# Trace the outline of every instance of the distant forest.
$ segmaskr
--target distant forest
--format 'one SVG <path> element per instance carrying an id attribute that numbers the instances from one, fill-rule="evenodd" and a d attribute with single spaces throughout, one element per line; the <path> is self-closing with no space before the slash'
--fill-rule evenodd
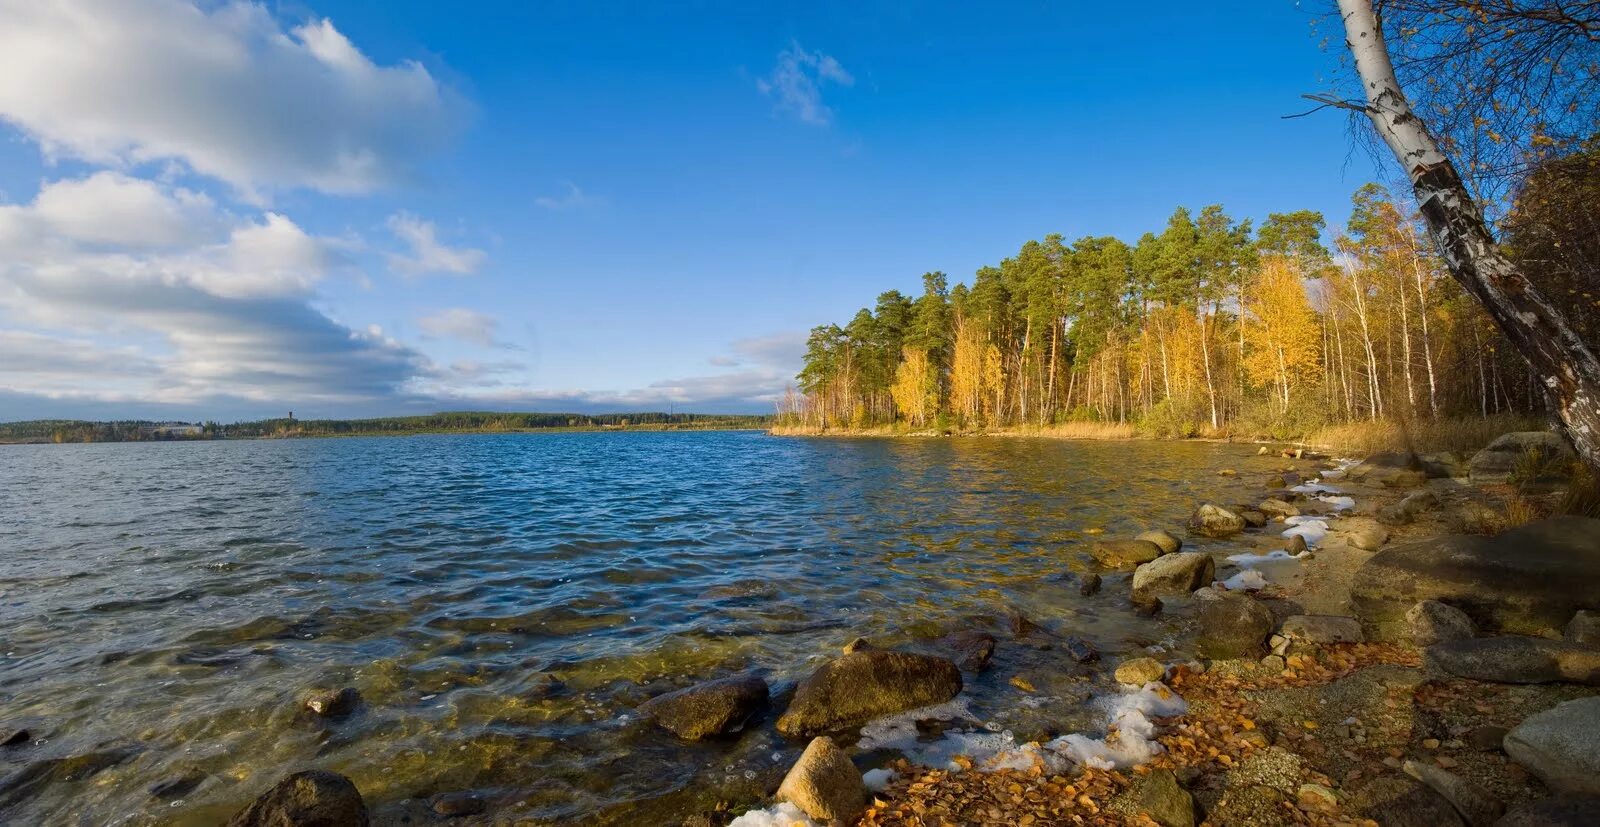
<path id="1" fill-rule="evenodd" d="M 886 427 L 976 429 L 1083 422 L 1124 423 L 1154 436 L 1233 435 L 1290 438 L 1342 423 L 1372 420 L 1408 422 L 1542 412 L 1547 402 L 1524 362 L 1482 309 L 1447 273 L 1411 204 L 1373 183 L 1357 191 L 1344 230 L 1327 233 L 1323 215 L 1310 211 L 1271 214 L 1258 226 L 1230 217 L 1220 205 L 1174 212 L 1165 226 L 1130 243 L 1113 237 L 1048 235 L 953 288 L 944 273 L 926 273 L 920 297 L 889 290 L 843 325 L 827 324 L 812 329 L 799 386 L 781 405 L 779 424 L 824 430 Z M 1525 180 L 1499 229 L 1504 247 L 1550 296 L 1559 297 L 1586 339 L 1600 335 L 1600 289 L 1593 278 L 1600 263 L 1600 148 L 1590 148 L 1546 164 Z"/>
<path id="2" fill-rule="evenodd" d="M 602 414 L 474 412 L 449 412 L 421 416 L 350 419 L 307 420 L 282 418 L 228 424 L 137 421 L 96 422 L 73 420 L 38 420 L 0 424 L 0 443 L 64 443 L 196 440 L 236 438 L 271 438 L 473 432 L 495 433 L 546 430 L 699 430 L 768 428 L 771 416 L 649 412 Z"/>

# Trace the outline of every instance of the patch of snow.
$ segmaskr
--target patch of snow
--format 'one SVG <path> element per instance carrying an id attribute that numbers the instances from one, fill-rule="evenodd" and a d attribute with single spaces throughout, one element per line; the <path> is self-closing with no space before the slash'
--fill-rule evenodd
<path id="1" fill-rule="evenodd" d="M 1257 569 L 1246 569 L 1221 582 L 1223 586 L 1232 591 L 1243 590 L 1259 590 L 1265 588 L 1269 581 Z"/>
<path id="2" fill-rule="evenodd" d="M 1334 506 L 1337 511 L 1346 511 L 1353 510 L 1355 506 L 1354 498 L 1347 496 L 1320 495 L 1316 497 L 1316 499 Z"/>
<path id="3" fill-rule="evenodd" d="M 909 756 L 925 745 L 919 743 L 918 721 L 936 720 L 969 722 L 975 725 L 979 723 L 970 711 L 966 699 L 958 697 L 944 703 L 912 710 L 875 719 L 861 728 L 858 746 L 863 751 L 882 749 L 897 750 Z"/>
<path id="4" fill-rule="evenodd" d="M 1247 568 L 1264 563 L 1301 559 L 1306 553 L 1292 554 L 1284 550 L 1275 550 L 1266 554 L 1244 553 L 1231 555 L 1226 559 Z"/>
<path id="5" fill-rule="evenodd" d="M 879 792 L 885 789 L 897 777 L 898 773 L 892 769 L 878 768 L 863 773 L 862 780 L 867 789 L 874 792 Z"/>
<path id="6" fill-rule="evenodd" d="M 1343 494 L 1342 489 L 1334 486 L 1318 482 L 1306 482 L 1292 487 L 1289 490 L 1300 493 L 1307 494 Z"/>
<path id="7" fill-rule="evenodd" d="M 818 827 L 817 823 L 812 820 L 796 806 L 786 801 L 765 809 L 749 811 L 730 822 L 729 827 Z"/>
<path id="8" fill-rule="evenodd" d="M 1281 536 L 1286 537 L 1299 536 L 1303 537 L 1308 547 L 1315 547 L 1319 545 L 1328 533 L 1328 524 L 1325 519 L 1312 515 L 1300 515 L 1284 519 L 1292 527 L 1284 531 Z"/>

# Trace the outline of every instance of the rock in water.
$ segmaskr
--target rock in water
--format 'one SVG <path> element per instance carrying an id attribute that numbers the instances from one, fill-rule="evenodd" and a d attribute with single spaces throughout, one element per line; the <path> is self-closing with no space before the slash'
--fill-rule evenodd
<path id="1" fill-rule="evenodd" d="M 1325 644 L 1362 642 L 1364 638 L 1361 626 L 1358 621 L 1351 617 L 1328 615 L 1295 615 L 1285 619 L 1280 629 L 1280 634 L 1292 640 L 1319 645 Z"/>
<path id="2" fill-rule="evenodd" d="M 1576 612 L 1565 628 L 1565 638 L 1574 643 L 1589 646 L 1600 646 L 1600 611 L 1583 610 Z"/>
<path id="3" fill-rule="evenodd" d="M 1592 827 L 1600 823 L 1600 796 L 1556 796 L 1521 806 L 1512 810 L 1496 823 L 1496 827 Z"/>
<path id="4" fill-rule="evenodd" d="M 1083 597 L 1092 596 L 1100 591 L 1103 583 L 1103 579 L 1101 575 L 1097 573 L 1087 573 L 1079 576 L 1079 592 Z"/>
<path id="5" fill-rule="evenodd" d="M 1158 661 L 1149 657 L 1140 657 L 1121 663 L 1116 669 L 1114 674 L 1116 679 L 1119 683 L 1135 686 L 1142 686 L 1148 683 L 1162 680 L 1165 676 L 1165 667 Z"/>
<path id="6" fill-rule="evenodd" d="M 1088 642 L 1076 636 L 1069 636 L 1063 642 L 1063 647 L 1071 658 L 1078 663 L 1086 663 L 1098 660 L 1100 656 L 1098 651 Z"/>
<path id="7" fill-rule="evenodd" d="M 1571 794 L 1600 795 L 1600 696 L 1569 701 L 1527 718 L 1504 738 L 1504 749 L 1511 758 L 1537 776 L 1554 791 Z"/>
<path id="8" fill-rule="evenodd" d="M 1428 665 L 1459 677 L 1490 682 L 1524 684 L 1566 681 L 1600 686 L 1600 651 L 1564 641 L 1520 636 L 1490 638 L 1452 641 L 1434 645 L 1425 650 L 1425 660 Z"/>
<path id="9" fill-rule="evenodd" d="M 438 795 L 434 798 L 432 804 L 432 810 L 438 815 L 449 818 L 473 815 L 483 813 L 487 808 L 487 802 L 479 795 L 469 792 L 455 792 Z"/>
<path id="10" fill-rule="evenodd" d="M 1141 812 L 1163 827 L 1193 827 L 1196 823 L 1193 796 L 1180 785 L 1175 774 L 1169 769 L 1159 769 L 1148 773 L 1140 787 L 1138 801 Z"/>
<path id="11" fill-rule="evenodd" d="M 638 711 L 677 736 L 691 741 L 736 732 L 767 703 L 769 691 L 766 681 L 756 676 L 735 676 L 700 684 L 655 697 L 641 705 Z"/>
<path id="12" fill-rule="evenodd" d="M 844 656 L 826 663 L 801 682 L 788 709 L 775 724 L 779 732 L 790 737 L 806 736 L 863 724 L 877 717 L 944 702 L 960 692 L 963 684 L 959 669 L 948 659 L 898 652 L 869 650 Z"/>
<path id="13" fill-rule="evenodd" d="M 783 780 L 777 792 L 777 799 L 792 803 L 813 819 L 823 824 L 839 823 L 854 824 L 866 807 L 869 794 L 855 765 L 827 736 L 814 738 Z"/>
<path id="14" fill-rule="evenodd" d="M 1130 604 L 1138 617 L 1152 617 L 1161 612 L 1163 608 L 1163 603 L 1158 597 L 1148 594 L 1134 592 L 1130 598 Z"/>
<path id="15" fill-rule="evenodd" d="M 1156 559 L 1162 555 L 1161 548 L 1152 542 L 1138 539 L 1129 540 L 1108 540 L 1096 542 L 1091 548 L 1091 554 L 1100 564 L 1109 568 L 1130 568 Z"/>
<path id="16" fill-rule="evenodd" d="M 1405 633 L 1404 614 L 1420 600 L 1438 600 L 1463 610 L 1483 629 L 1529 634 L 1561 629 L 1577 610 L 1591 607 L 1600 591 L 1600 519 L 1567 516 L 1549 519 L 1515 528 L 1493 538 L 1468 535 L 1453 535 L 1386 548 L 1361 565 L 1352 582 L 1352 602 L 1357 614 L 1380 639 L 1397 640 Z"/>
<path id="17" fill-rule="evenodd" d="M 1252 597 L 1235 593 L 1228 593 L 1202 603 L 1198 617 L 1199 631 L 1198 650 L 1203 656 L 1214 659 L 1241 658 L 1256 658 L 1261 656 L 1262 644 L 1273 631 L 1274 621 L 1271 611 Z"/>
<path id="18" fill-rule="evenodd" d="M 1277 498 L 1270 498 L 1258 504 L 1257 509 L 1269 517 L 1285 517 L 1298 516 L 1301 512 L 1296 506 Z"/>
<path id="19" fill-rule="evenodd" d="M 1200 506 L 1191 518 L 1189 525 L 1191 529 L 1206 536 L 1217 538 L 1225 538 L 1243 531 L 1247 525 L 1244 517 L 1220 506 L 1210 503 L 1205 503 Z"/>
<path id="20" fill-rule="evenodd" d="M 1545 431 L 1507 433 L 1500 436 L 1471 458 L 1469 472 L 1470 480 L 1475 484 L 1502 483 L 1507 481 L 1523 457 L 1531 453 L 1541 454 L 1551 458 L 1571 459 L 1575 456 L 1563 438 L 1553 432 Z M 1554 479 L 1530 480 L 1527 482 L 1544 482 L 1559 481 L 1565 475 L 1559 475 Z M 1555 463 L 1546 463 L 1550 472 L 1556 471 Z"/>
<path id="21" fill-rule="evenodd" d="M 1153 543 L 1160 549 L 1162 554 L 1171 554 L 1180 550 L 1182 546 L 1182 540 L 1169 532 L 1159 529 L 1145 531 L 1137 535 L 1135 539 Z"/>
<path id="22" fill-rule="evenodd" d="M 979 631 L 963 631 L 948 635 L 938 641 L 939 648 L 948 652 L 951 660 L 962 670 L 970 672 L 978 672 L 987 667 L 992 656 L 997 642 L 992 635 Z"/>
<path id="23" fill-rule="evenodd" d="M 1442 642 L 1470 639 L 1476 637 L 1476 630 L 1471 618 L 1458 609 L 1438 601 L 1426 600 L 1418 603 L 1406 612 L 1405 619 L 1413 645 L 1424 648 Z"/>
<path id="24" fill-rule="evenodd" d="M 351 714 L 360 704 L 362 699 L 360 693 L 354 687 L 345 687 L 337 690 L 321 689 L 312 691 L 303 702 L 304 709 L 316 715 L 324 717 L 339 717 Z"/>
<path id="25" fill-rule="evenodd" d="M 1212 581 L 1215 576 L 1215 565 L 1210 555 L 1202 552 L 1181 552 L 1163 556 L 1137 567 L 1132 579 L 1132 587 L 1135 592 L 1156 594 L 1171 593 L 1189 594 Z"/>
<path id="26" fill-rule="evenodd" d="M 323 770 L 313 770 L 293 774 L 285 778 L 238 813 L 227 823 L 229 827 L 364 827 L 369 823 L 367 810 L 359 792 L 351 781 L 343 775 Z"/>

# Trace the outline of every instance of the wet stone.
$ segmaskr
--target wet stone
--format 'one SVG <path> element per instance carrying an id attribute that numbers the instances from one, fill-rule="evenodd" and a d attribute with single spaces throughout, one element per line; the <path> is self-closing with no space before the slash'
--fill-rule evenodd
<path id="1" fill-rule="evenodd" d="M 1088 642 L 1076 636 L 1068 636 L 1063 643 L 1063 647 L 1067 653 L 1075 662 L 1085 663 L 1098 660 L 1100 656 L 1099 652 Z"/>
<path id="2" fill-rule="evenodd" d="M 1080 594 L 1085 597 L 1094 595 L 1100 591 L 1103 583 L 1103 579 L 1101 575 L 1097 573 L 1087 573 L 1080 576 L 1078 589 Z"/>
<path id="3" fill-rule="evenodd" d="M 486 810 L 487 804 L 481 796 L 470 792 L 454 792 L 438 795 L 433 799 L 431 808 L 437 815 L 448 818 L 474 815 L 482 813 Z"/>
<path id="4" fill-rule="evenodd" d="M 369 822 L 366 806 L 358 790 L 347 777 L 330 771 L 313 770 L 293 774 L 283 779 L 227 822 L 227 827 L 348 827 L 365 827 Z"/>
<path id="5" fill-rule="evenodd" d="M 939 640 L 938 645 L 959 668 L 968 672 L 980 672 L 988 666 L 996 646 L 997 640 L 988 633 L 974 630 L 953 633 Z"/>
<path id="6" fill-rule="evenodd" d="M 22 728 L 9 728 L 0 726 L 0 747 L 8 747 L 19 746 L 28 743 L 31 739 L 31 734 L 29 730 Z"/>
<path id="7" fill-rule="evenodd" d="M 303 700 L 303 708 L 315 715 L 329 718 L 345 716 L 356 710 L 362 700 L 359 692 L 352 686 L 338 689 L 322 689 L 314 690 Z"/>
<path id="8" fill-rule="evenodd" d="M 1138 795 L 1138 801 L 1141 812 L 1163 827 L 1192 827 L 1196 824 L 1194 799 L 1192 795 L 1180 785 L 1178 778 L 1171 770 L 1159 769 L 1149 773 L 1141 784 Z"/>
<path id="9" fill-rule="evenodd" d="M 707 682 L 655 697 L 640 706 L 638 711 L 663 728 L 686 740 L 698 740 L 739 731 L 767 702 L 769 691 L 766 681 L 756 676 L 737 676 Z"/>
<path id="10" fill-rule="evenodd" d="M 151 797 L 163 800 L 177 799 L 187 795 L 201 785 L 210 776 L 197 768 L 193 768 L 181 774 L 152 784 L 148 789 Z"/>
<path id="11" fill-rule="evenodd" d="M 1152 543 L 1160 549 L 1162 554 L 1170 554 L 1178 552 L 1182 546 L 1182 541 L 1170 532 L 1160 529 L 1152 529 L 1138 534 L 1135 539 Z"/>

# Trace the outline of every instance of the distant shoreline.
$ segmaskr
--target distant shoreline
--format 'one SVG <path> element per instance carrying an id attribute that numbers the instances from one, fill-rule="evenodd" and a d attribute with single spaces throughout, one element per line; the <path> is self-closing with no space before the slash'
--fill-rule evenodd
<path id="1" fill-rule="evenodd" d="M 0 423 L 0 445 L 37 444 L 74 444 L 120 442 L 201 442 L 237 440 L 436 435 L 441 434 L 493 434 L 715 431 L 764 431 L 770 426 L 770 417 L 729 415 L 663 414 L 585 416 L 554 414 L 512 414 L 504 415 L 458 414 L 354 420 L 273 420 L 230 424 L 159 423 L 135 421 L 99 422 L 54 420 Z M 665 420 L 670 417 L 679 421 L 632 421 L 640 418 Z M 552 424 L 534 424 L 544 420 Z"/>

